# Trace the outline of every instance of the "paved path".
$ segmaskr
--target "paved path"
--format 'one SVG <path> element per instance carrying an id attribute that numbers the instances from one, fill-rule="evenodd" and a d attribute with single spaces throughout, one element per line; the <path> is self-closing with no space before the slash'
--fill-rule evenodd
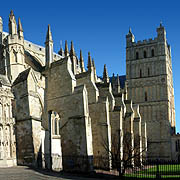
<path id="1" fill-rule="evenodd" d="M 0 180 L 48 180 L 46 179 L 55 180 L 69 180 L 73 179 L 80 180 L 89 180 L 93 178 L 87 178 L 75 177 L 68 175 L 63 175 L 59 173 L 56 173 L 44 171 L 37 171 L 25 166 L 16 166 L 18 167 L 4 168 L 0 168 Z M 95 180 L 94 178 L 93 180 Z"/>

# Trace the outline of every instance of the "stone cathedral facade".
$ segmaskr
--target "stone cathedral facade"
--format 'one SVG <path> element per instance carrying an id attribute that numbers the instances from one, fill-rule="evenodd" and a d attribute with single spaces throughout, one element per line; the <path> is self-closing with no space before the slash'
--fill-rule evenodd
<path id="1" fill-rule="evenodd" d="M 53 52 L 53 39 L 49 25 L 45 41 L 45 47 L 40 46 L 24 39 L 23 28 L 19 18 L 17 23 L 12 10 L 9 16 L 9 33 L 3 32 L 3 21 L 0 17 L 0 167 L 19 165 L 30 165 L 44 167 L 42 168 L 86 171 L 92 171 L 93 167 L 100 166 L 103 168 L 111 168 L 113 163 L 113 157 L 117 149 L 121 159 L 128 157 L 127 148 L 132 148 L 131 155 L 138 153 L 138 158 L 132 160 L 132 164 L 141 163 L 143 158 L 148 158 L 177 159 L 178 153 L 174 153 L 174 146 L 179 136 L 175 134 L 175 122 L 174 93 L 172 75 L 171 54 L 170 47 L 167 42 L 165 29 L 161 24 L 157 31 L 157 39 L 140 42 L 134 42 L 134 36 L 130 30 L 126 37 L 127 46 L 126 49 L 126 75 L 109 77 L 106 66 L 104 65 L 103 78 L 97 77 L 95 63 L 89 52 L 87 70 L 85 67 L 82 51 L 80 51 L 80 57 L 77 56 L 72 41 L 70 51 L 66 40 L 64 49 L 61 47 L 58 53 Z M 96 157 L 103 157 L 105 162 L 99 164 L 95 161 Z"/>

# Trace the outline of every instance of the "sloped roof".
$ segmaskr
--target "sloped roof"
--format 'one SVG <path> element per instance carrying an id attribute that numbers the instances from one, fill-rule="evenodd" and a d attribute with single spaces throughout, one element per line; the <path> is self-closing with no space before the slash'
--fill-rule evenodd
<path id="1" fill-rule="evenodd" d="M 42 72 L 43 68 L 42 66 L 38 61 L 32 54 L 27 51 L 25 51 L 25 55 L 28 56 L 32 64 L 36 67 L 39 72 Z"/>
<path id="2" fill-rule="evenodd" d="M 13 84 L 14 85 L 15 85 L 26 80 L 27 80 L 27 78 L 31 69 L 30 67 L 29 69 L 27 69 L 19 74 L 17 78 L 15 80 Z"/>

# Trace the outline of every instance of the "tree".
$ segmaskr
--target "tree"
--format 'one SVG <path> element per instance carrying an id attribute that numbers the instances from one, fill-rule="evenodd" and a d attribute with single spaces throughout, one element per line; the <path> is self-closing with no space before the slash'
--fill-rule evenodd
<path id="1" fill-rule="evenodd" d="M 111 154 L 112 166 L 113 169 L 117 169 L 119 172 L 119 176 L 123 176 L 126 171 L 128 167 L 132 168 L 135 166 L 141 166 L 142 164 L 143 152 L 148 150 L 146 148 L 142 149 L 140 141 L 142 141 L 141 137 L 135 136 L 131 135 L 133 134 L 127 133 L 123 134 L 121 130 L 118 130 L 116 134 L 112 134 L 111 139 L 111 149 L 109 149 L 109 145 L 104 141 L 102 141 L 103 148 L 107 149 L 105 150 Z"/>

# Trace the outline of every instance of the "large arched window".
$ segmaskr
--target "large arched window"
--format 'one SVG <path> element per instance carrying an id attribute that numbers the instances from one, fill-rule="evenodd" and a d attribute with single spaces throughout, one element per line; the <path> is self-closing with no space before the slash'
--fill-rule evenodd
<path id="1" fill-rule="evenodd" d="M 154 49 L 152 49 L 151 52 L 151 56 L 154 57 Z"/>
<path id="2" fill-rule="evenodd" d="M 139 59 L 139 54 L 140 53 L 136 52 L 136 59 Z"/>
<path id="3" fill-rule="evenodd" d="M 147 54 L 145 50 L 144 53 L 144 58 L 147 58 Z"/>

